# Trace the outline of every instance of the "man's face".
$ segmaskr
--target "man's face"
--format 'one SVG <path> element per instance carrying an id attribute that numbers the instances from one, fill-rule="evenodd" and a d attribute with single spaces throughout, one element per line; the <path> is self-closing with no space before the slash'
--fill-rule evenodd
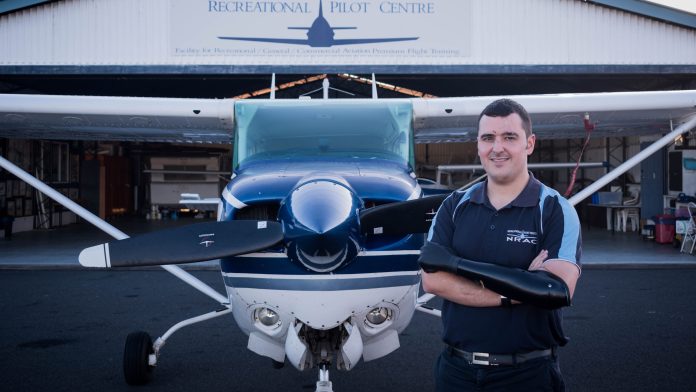
<path id="1" fill-rule="evenodd" d="M 495 117 L 483 116 L 480 121 L 477 141 L 478 153 L 483 166 L 491 181 L 502 184 L 509 183 L 527 172 L 527 156 L 533 152 L 535 141 L 535 136 L 526 137 L 520 116 L 516 112 L 504 117 Z"/>

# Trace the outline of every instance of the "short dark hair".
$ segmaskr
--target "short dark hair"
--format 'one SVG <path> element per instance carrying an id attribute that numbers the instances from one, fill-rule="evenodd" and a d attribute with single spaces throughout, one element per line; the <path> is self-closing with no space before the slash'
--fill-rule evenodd
<path id="1" fill-rule="evenodd" d="M 477 124 L 479 124 L 481 119 L 483 116 L 494 117 L 506 117 L 514 113 L 518 114 L 522 121 L 523 128 L 527 137 L 531 136 L 533 133 L 531 120 L 529 114 L 523 106 L 514 100 L 505 98 L 494 101 L 485 107 L 479 116 Z"/>

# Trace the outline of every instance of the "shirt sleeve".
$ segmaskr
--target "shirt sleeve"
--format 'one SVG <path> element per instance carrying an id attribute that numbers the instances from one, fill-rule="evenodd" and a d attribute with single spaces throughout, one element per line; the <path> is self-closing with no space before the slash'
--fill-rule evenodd
<path id="1" fill-rule="evenodd" d="M 580 222 L 574 207 L 564 198 L 560 196 L 548 196 L 544 202 L 544 206 L 542 216 L 543 233 L 541 245 L 541 249 L 548 249 L 548 259 L 560 259 L 568 261 L 580 267 L 581 251 L 581 243 Z"/>
<path id="2" fill-rule="evenodd" d="M 427 238 L 428 242 L 433 242 L 451 248 L 454 229 L 454 219 L 453 215 L 456 205 L 456 192 L 455 192 L 445 199 L 439 208 L 432 222 Z"/>

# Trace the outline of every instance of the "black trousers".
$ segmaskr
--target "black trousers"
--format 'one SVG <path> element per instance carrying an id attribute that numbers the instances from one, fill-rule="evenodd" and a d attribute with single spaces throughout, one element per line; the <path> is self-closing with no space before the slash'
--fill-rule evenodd
<path id="1" fill-rule="evenodd" d="M 452 355 L 445 349 L 439 357 L 435 365 L 436 387 L 436 392 L 467 391 L 548 391 L 552 392 L 565 391 L 565 387 L 556 358 L 551 356 L 550 357 L 534 359 L 520 364 L 507 366 L 486 366 L 469 364 L 466 359 Z"/>

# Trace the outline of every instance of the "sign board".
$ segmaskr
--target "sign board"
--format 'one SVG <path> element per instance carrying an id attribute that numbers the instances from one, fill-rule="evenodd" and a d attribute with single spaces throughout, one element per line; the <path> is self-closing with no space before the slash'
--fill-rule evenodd
<path id="1" fill-rule="evenodd" d="M 300 0 L 233 1 L 219 0 L 172 0 L 170 12 L 170 55 L 177 57 L 204 57 L 217 58 L 227 64 L 250 65 L 379 65 L 383 64 L 410 65 L 437 65 L 458 64 L 471 55 L 471 0 L 441 0 L 419 1 L 389 0 Z"/>

